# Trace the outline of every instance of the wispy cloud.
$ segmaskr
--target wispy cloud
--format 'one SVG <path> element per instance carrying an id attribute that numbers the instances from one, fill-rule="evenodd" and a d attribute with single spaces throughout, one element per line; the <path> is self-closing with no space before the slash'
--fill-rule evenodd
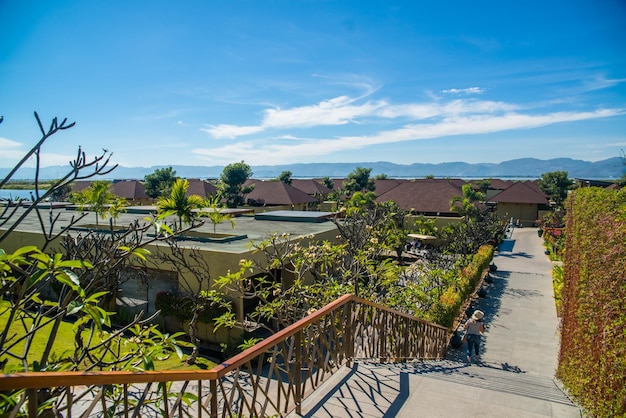
<path id="1" fill-rule="evenodd" d="M 360 118 L 375 115 L 377 110 L 384 107 L 388 104 L 383 101 L 367 101 L 361 104 L 354 104 L 358 99 L 342 96 L 326 100 L 313 105 L 296 107 L 289 109 L 282 109 L 276 108 L 263 110 L 264 117 L 261 124 L 254 126 L 242 126 L 226 124 L 214 125 L 202 130 L 217 138 L 230 138 L 257 133 L 270 129 L 303 128 L 318 126 L 333 126 L 354 123 Z"/>
<path id="2" fill-rule="evenodd" d="M 0 155 L 5 159 L 18 160 L 23 157 L 25 152 L 21 150 L 22 144 L 20 143 L 6 138 L 0 137 Z"/>
<path id="3" fill-rule="evenodd" d="M 460 95 L 481 94 L 485 92 L 485 89 L 480 87 L 468 87 L 470 88 L 465 88 L 461 89 L 453 88 L 440 91 L 443 92 L 441 93 Z"/>
<path id="4" fill-rule="evenodd" d="M 317 160 L 326 155 L 360 149 L 374 145 L 440 138 L 452 136 L 483 134 L 521 129 L 529 129 L 553 124 L 610 117 L 625 114 L 625 109 L 601 109 L 596 111 L 578 112 L 556 112 L 540 114 L 524 114 L 513 111 L 494 113 L 449 112 L 446 116 L 428 123 L 417 122 L 404 125 L 396 129 L 380 131 L 371 135 L 353 136 L 345 136 L 334 138 L 309 139 L 286 143 L 268 143 L 264 141 L 250 141 L 231 143 L 225 146 L 207 149 L 199 148 L 192 151 L 198 156 L 209 159 L 215 163 L 231 162 L 233 158 L 245 160 L 249 164 L 287 163 L 291 161 L 310 161 Z M 496 105 L 492 103 L 484 107 L 502 110 L 516 107 L 503 104 Z M 423 114 L 428 113 L 423 110 L 418 113 Z"/>

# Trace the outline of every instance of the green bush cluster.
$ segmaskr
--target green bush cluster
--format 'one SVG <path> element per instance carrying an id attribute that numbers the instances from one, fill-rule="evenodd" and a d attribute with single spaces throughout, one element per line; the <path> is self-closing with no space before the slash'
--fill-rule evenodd
<path id="1" fill-rule="evenodd" d="M 429 320 L 449 328 L 453 326 L 463 304 L 475 291 L 484 273 L 488 268 L 493 258 L 494 250 L 493 246 L 489 245 L 483 245 L 479 249 L 472 257 L 471 261 L 460 271 L 458 279 L 450 286 L 443 291 L 438 301 L 435 302 L 427 316 Z"/>
<path id="2" fill-rule="evenodd" d="M 155 299 L 155 308 L 161 311 L 161 315 L 166 316 L 170 316 L 182 322 L 188 321 L 192 319 L 195 307 L 200 310 L 198 321 L 205 323 L 211 323 L 213 319 L 222 315 L 228 311 L 227 307 L 202 298 L 185 295 L 179 295 L 169 292 L 158 292 Z"/>
<path id="3" fill-rule="evenodd" d="M 564 266 L 564 282 L 562 292 L 562 324 L 561 347 L 557 375 L 581 405 L 593 416 L 626 416 L 626 309 L 626 281 L 624 275 L 626 268 L 626 190 L 617 191 L 594 188 L 582 188 L 574 192 L 567 201 L 566 248 Z"/>

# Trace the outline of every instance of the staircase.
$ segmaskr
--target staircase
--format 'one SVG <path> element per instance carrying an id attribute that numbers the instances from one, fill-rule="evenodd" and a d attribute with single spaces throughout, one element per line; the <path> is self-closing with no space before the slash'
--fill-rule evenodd
<path id="1" fill-rule="evenodd" d="M 334 418 L 351 417 L 474 417 L 580 417 L 581 413 L 552 378 L 522 372 L 504 365 L 468 365 L 450 360 L 386 364 L 363 362 L 356 362 L 352 369 L 345 368 L 326 382 L 309 398 L 302 404 L 302 415 L 291 414 L 290 417 L 330 417 Z"/>

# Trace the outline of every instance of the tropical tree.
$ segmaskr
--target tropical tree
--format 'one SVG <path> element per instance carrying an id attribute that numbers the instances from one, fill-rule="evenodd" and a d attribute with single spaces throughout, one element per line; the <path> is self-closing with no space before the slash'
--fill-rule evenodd
<path id="1" fill-rule="evenodd" d="M 467 183 L 462 186 L 461 190 L 463 195 L 451 198 L 450 203 L 450 209 L 458 213 L 463 216 L 475 216 L 480 210 L 476 207 L 476 203 L 479 202 L 484 201 L 485 195 L 480 191 L 474 188 L 471 183 Z"/>
<path id="2" fill-rule="evenodd" d="M 202 217 L 206 217 L 210 220 L 213 225 L 213 232 L 216 233 L 216 225 L 224 221 L 229 221 L 233 229 L 235 228 L 235 222 L 233 216 L 222 212 L 223 209 L 220 203 L 221 198 L 218 194 L 213 196 L 207 196 L 203 203 L 203 207 L 209 209 L 209 211 L 203 211 L 201 214 Z"/>
<path id="3" fill-rule="evenodd" d="M 356 167 L 352 172 L 348 174 L 347 180 L 344 182 L 343 187 L 345 190 L 353 193 L 356 192 L 360 192 L 375 191 L 375 183 L 374 179 L 370 178 L 371 168 Z"/>
<path id="4" fill-rule="evenodd" d="M 322 186 L 323 185 L 331 190 L 334 189 L 334 184 L 330 178 L 331 177 L 325 176 L 321 179 Z"/>
<path id="5" fill-rule="evenodd" d="M 150 197 L 156 198 L 169 195 L 174 184 L 178 177 L 176 175 L 176 171 L 171 166 L 169 167 L 160 169 L 156 169 L 153 173 L 149 174 L 144 177 L 144 185 L 146 194 Z"/>
<path id="6" fill-rule="evenodd" d="M 236 207 L 244 203 L 244 195 L 248 193 L 252 190 L 252 187 L 243 187 L 244 183 L 252 176 L 252 168 L 243 161 L 237 163 L 233 163 L 226 166 L 220 176 L 220 182 L 218 186 L 218 189 L 221 195 L 226 199 L 226 203 L 228 207 Z"/>
<path id="7" fill-rule="evenodd" d="M 196 210 L 202 207 L 204 202 L 200 196 L 196 195 L 187 196 L 186 193 L 190 183 L 185 179 L 177 179 L 174 183 L 169 197 L 160 197 L 157 202 L 157 206 L 160 213 L 164 215 L 176 215 L 179 219 L 179 230 L 182 230 L 183 226 L 183 221 L 192 224 L 194 219 L 197 215 Z"/>
<path id="8" fill-rule="evenodd" d="M 572 190 L 574 186 L 574 181 L 569 178 L 567 171 L 555 171 L 542 174 L 541 178 L 539 180 L 539 186 L 543 192 L 547 194 L 554 203 L 557 208 L 562 208 L 570 190 Z"/>
<path id="9" fill-rule="evenodd" d="M 65 183 L 67 184 L 63 184 L 58 187 L 54 189 L 50 196 L 50 200 L 57 201 L 61 201 L 65 200 L 69 196 L 71 192 L 71 188 L 70 184 Z"/>
<path id="10" fill-rule="evenodd" d="M 284 171 L 278 176 L 277 180 L 278 180 L 286 184 L 291 184 L 292 182 L 292 172 L 290 171 Z"/>
<path id="11" fill-rule="evenodd" d="M 110 204 L 108 209 L 108 213 L 115 223 L 121 213 L 127 212 L 128 201 L 124 198 L 120 197 L 115 197 Z"/>
<path id="12" fill-rule="evenodd" d="M 109 213 L 109 205 L 115 201 L 116 197 L 111 190 L 111 185 L 110 181 L 100 180 L 91 182 L 90 186 L 80 192 L 71 194 L 70 197 L 70 201 L 78 205 L 81 210 L 88 210 L 96 213 L 96 225 L 98 225 L 99 218 L 105 219 Z"/>

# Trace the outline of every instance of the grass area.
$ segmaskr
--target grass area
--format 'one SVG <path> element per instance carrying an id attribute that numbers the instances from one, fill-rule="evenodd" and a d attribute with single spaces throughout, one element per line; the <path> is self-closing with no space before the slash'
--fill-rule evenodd
<path id="1" fill-rule="evenodd" d="M 72 355 L 74 350 L 74 337 L 73 324 L 68 322 L 62 322 L 60 326 L 52 348 L 51 360 L 65 358 Z M 155 370 L 192 370 L 209 369 L 217 364 L 205 358 L 199 357 L 196 365 L 190 366 L 185 363 L 178 357 L 175 353 L 171 353 L 168 358 L 161 360 L 154 360 Z M 48 342 L 53 324 L 48 324 L 36 332 L 32 342 L 28 357 L 29 367 L 32 367 L 33 362 L 38 361 Z M 29 317 L 22 320 L 14 321 L 9 331 L 9 337 L 18 338 L 26 334 L 26 330 L 32 326 L 32 321 Z M 10 306 L 8 302 L 0 301 L 0 329 L 4 330 L 7 326 Z M 5 355 L 0 361 L 8 360 L 3 370 L 10 370 L 17 368 L 23 370 L 23 366 L 19 360 Z M 120 342 L 121 351 L 128 351 L 135 348 L 136 344 L 129 339 L 123 337 Z M 22 353 L 24 349 L 24 340 L 10 350 L 15 353 Z M 96 335 L 91 343 L 91 347 L 99 344 L 106 335 Z M 84 331 L 85 342 L 89 336 L 88 331 Z M 110 353 L 108 358 L 112 359 L 114 354 Z"/>
<path id="2" fill-rule="evenodd" d="M 1 188 L 9 190 L 22 190 L 22 189 L 26 190 L 35 188 L 35 182 L 26 180 L 13 180 L 8 182 Z M 47 190 L 53 182 L 40 181 L 38 185 L 40 189 Z"/>

